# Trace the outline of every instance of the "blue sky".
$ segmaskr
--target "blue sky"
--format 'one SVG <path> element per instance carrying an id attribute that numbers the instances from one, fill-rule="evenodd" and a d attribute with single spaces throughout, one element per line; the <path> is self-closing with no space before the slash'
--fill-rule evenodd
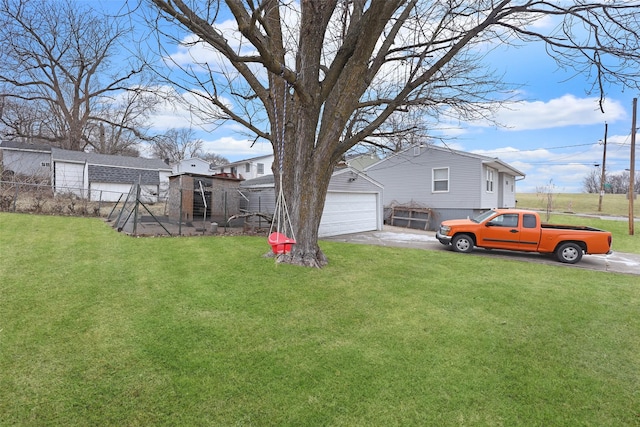
<path id="1" fill-rule="evenodd" d="M 526 174 L 526 178 L 517 184 L 517 192 L 532 192 L 544 188 L 561 193 L 582 192 L 584 178 L 602 162 L 605 121 L 608 125 L 606 170 L 611 173 L 619 173 L 629 168 L 632 101 L 639 93 L 614 86 L 606 88 L 605 113 L 600 112 L 598 103 L 599 93 L 587 94 L 590 84 L 585 76 L 577 75 L 573 71 L 560 69 L 546 53 L 543 44 L 526 44 L 519 48 L 508 47 L 494 49 L 487 58 L 497 75 L 504 75 L 504 80 L 517 85 L 522 102 L 508 106 L 497 112 L 496 118 L 504 127 L 481 122 L 467 123 L 452 122 L 439 124 L 443 127 L 438 131 L 448 140 L 447 145 L 452 148 L 499 158 Z M 265 141 L 259 141 L 252 146 L 253 140 L 247 138 L 236 124 L 201 130 L 198 135 L 204 142 L 204 149 L 235 161 L 271 153 L 271 145 Z M 152 118 L 155 131 L 181 126 L 191 120 L 189 112 L 167 104 L 165 111 L 160 111 Z M 114 1 L 106 3 L 111 9 L 120 1 Z M 171 52 L 182 53 L 176 46 Z"/>

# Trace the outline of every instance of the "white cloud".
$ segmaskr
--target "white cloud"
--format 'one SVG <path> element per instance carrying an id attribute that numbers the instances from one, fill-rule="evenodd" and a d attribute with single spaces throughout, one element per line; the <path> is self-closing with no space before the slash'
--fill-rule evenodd
<path id="1" fill-rule="evenodd" d="M 200 38 L 194 34 L 190 34 L 182 39 L 180 43 L 177 47 L 177 51 L 169 56 L 170 60 L 180 66 L 188 66 L 205 63 L 212 64 L 217 64 L 221 62 L 221 55 L 213 48 L 206 43 L 202 42 Z M 235 20 L 227 20 L 215 24 L 215 29 L 224 38 L 231 49 L 235 52 L 241 54 L 247 54 L 254 51 L 254 49 L 247 40 L 243 38 L 237 28 L 237 24 Z"/>
<path id="2" fill-rule="evenodd" d="M 547 188 L 552 185 L 552 192 L 561 193 L 579 193 L 583 191 L 583 179 L 593 170 L 593 166 L 582 164 L 570 164 L 556 165 L 537 166 L 532 172 L 528 173 L 525 179 L 517 183 L 517 192 L 534 192 L 541 188 Z"/>
<path id="3" fill-rule="evenodd" d="M 592 97 L 586 98 L 579 98 L 569 93 L 560 97 L 546 101 L 524 101 L 502 109 L 496 114 L 497 121 L 513 131 L 555 128 L 576 125 L 586 125 L 599 124 L 606 121 L 613 122 L 627 118 L 625 110 L 619 102 L 612 100 L 605 100 L 604 106 L 605 114 L 600 111 L 597 98 Z"/>
<path id="4" fill-rule="evenodd" d="M 578 147 L 578 151 L 559 151 L 552 149 L 543 149 L 521 150 L 511 147 L 505 147 L 488 150 L 470 150 L 474 153 L 490 157 L 496 157 L 526 174 L 526 178 L 517 183 L 517 192 L 534 192 L 538 189 L 553 184 L 555 192 L 582 192 L 584 178 L 600 165 L 603 154 L 603 144 L 595 143 L 582 147 Z M 613 135 L 608 140 L 607 150 L 606 169 L 608 173 L 616 174 L 620 173 L 628 166 L 629 158 L 629 149 L 628 136 Z"/>
<path id="5" fill-rule="evenodd" d="M 232 136 L 225 136 L 215 139 L 204 139 L 203 150 L 206 152 L 211 152 L 225 157 L 232 162 L 248 158 L 256 157 L 273 153 L 272 147 L 270 142 L 260 140 L 254 144 L 254 140 L 242 139 L 238 139 Z"/>
<path id="6" fill-rule="evenodd" d="M 149 115 L 149 121 L 151 128 L 158 132 L 162 132 L 171 129 L 180 129 L 185 128 L 202 129 L 206 131 L 210 131 L 214 128 L 213 119 L 216 115 L 216 107 L 209 103 L 203 98 L 194 93 L 190 92 L 179 93 L 172 88 L 165 86 L 161 86 L 154 89 L 158 96 L 162 97 L 154 112 Z M 229 103 L 224 98 L 220 98 L 221 101 Z"/>

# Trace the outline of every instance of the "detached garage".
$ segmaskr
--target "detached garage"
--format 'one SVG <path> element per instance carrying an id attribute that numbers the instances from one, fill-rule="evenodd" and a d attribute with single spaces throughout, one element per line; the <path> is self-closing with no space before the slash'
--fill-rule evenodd
<path id="1" fill-rule="evenodd" d="M 164 198 L 167 191 L 171 168 L 162 160 L 81 152 L 52 148 L 51 152 L 52 174 L 52 182 L 56 193 L 72 193 L 80 197 L 87 197 L 92 200 L 115 201 L 129 192 L 133 184 L 140 184 L 142 191 L 141 197 L 147 202 L 156 202 Z"/>
<path id="2" fill-rule="evenodd" d="M 382 185 L 354 169 L 348 167 L 335 170 L 330 182 L 319 229 L 319 238 L 375 230 L 381 230 L 383 225 L 382 206 Z M 241 203 L 241 211 L 252 213 L 258 212 L 273 214 L 275 204 L 274 175 L 269 175 L 240 183 L 240 191 L 244 197 Z M 266 226 L 264 220 L 251 219 L 253 226 L 261 225 Z"/>

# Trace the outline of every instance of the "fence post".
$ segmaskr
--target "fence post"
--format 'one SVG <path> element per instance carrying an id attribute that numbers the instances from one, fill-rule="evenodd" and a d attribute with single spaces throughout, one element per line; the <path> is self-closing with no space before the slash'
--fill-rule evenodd
<path id="1" fill-rule="evenodd" d="M 225 226 L 225 231 L 227 230 L 227 226 L 230 226 L 228 218 L 229 218 L 228 214 L 227 197 L 227 192 L 225 189 L 223 195 L 224 204 L 224 208 Z"/>
<path id="2" fill-rule="evenodd" d="M 139 211 L 140 189 L 140 184 L 138 184 L 136 188 L 136 196 L 134 208 L 134 214 L 133 235 L 137 237 L 137 224 L 139 219 L 138 217 Z"/>
<path id="3" fill-rule="evenodd" d="M 16 183 L 14 196 L 13 203 L 13 210 L 14 214 L 16 212 L 17 198 L 18 198 L 19 184 Z"/>
<path id="4" fill-rule="evenodd" d="M 179 199 L 179 231 L 178 235 L 181 236 L 181 232 L 183 215 L 183 193 L 182 184 L 179 189 L 180 196 Z"/>

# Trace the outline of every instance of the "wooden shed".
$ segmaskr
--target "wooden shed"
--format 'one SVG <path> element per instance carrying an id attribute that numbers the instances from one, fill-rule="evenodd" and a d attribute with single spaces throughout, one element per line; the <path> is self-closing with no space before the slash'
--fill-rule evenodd
<path id="1" fill-rule="evenodd" d="M 225 223 L 230 216 L 238 213 L 240 200 L 239 187 L 241 180 L 226 174 L 210 176 L 186 173 L 169 177 L 168 215 L 171 220 L 194 221 L 206 219 L 212 222 Z"/>

